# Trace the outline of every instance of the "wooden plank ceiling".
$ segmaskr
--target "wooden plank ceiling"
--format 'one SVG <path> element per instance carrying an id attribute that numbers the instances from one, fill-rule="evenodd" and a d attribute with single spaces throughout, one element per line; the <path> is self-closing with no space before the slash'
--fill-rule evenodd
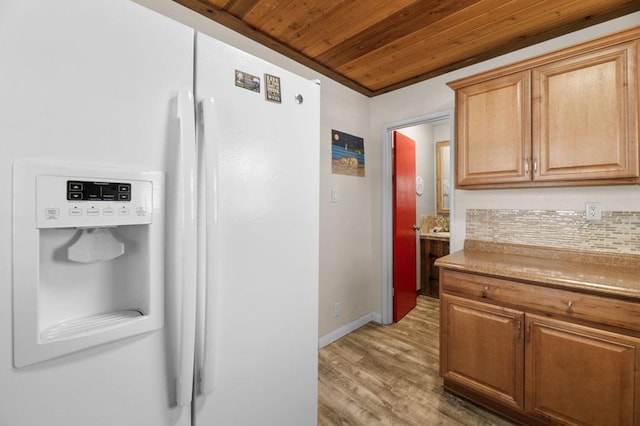
<path id="1" fill-rule="evenodd" d="M 393 90 L 582 28 L 640 10 L 640 0 L 174 0 L 213 20 L 253 39 L 367 96 L 373 96 Z"/>

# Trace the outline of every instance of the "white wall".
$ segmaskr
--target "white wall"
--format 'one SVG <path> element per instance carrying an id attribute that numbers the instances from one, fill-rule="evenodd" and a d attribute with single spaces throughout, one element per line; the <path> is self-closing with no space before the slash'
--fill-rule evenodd
<path id="1" fill-rule="evenodd" d="M 425 186 L 423 196 L 416 196 L 416 224 L 420 223 L 419 219 L 421 215 L 432 215 L 435 211 L 435 196 L 434 192 L 435 186 L 434 182 L 435 170 L 433 126 L 429 123 L 403 128 L 398 131 L 416 142 L 415 146 L 416 160 L 416 176 L 422 176 Z"/>
<path id="2" fill-rule="evenodd" d="M 453 108 L 454 104 L 454 92 L 445 84 L 451 81 L 569 46 L 635 26 L 640 25 L 640 13 L 635 13 L 551 40 L 425 81 L 372 99 L 371 104 L 371 127 L 370 132 L 373 137 L 381 134 L 381 129 L 385 124 Z M 461 249 L 465 238 L 465 211 L 470 208 L 546 209 L 555 210 L 569 209 L 576 210 L 584 209 L 584 201 L 601 201 L 603 210 L 630 211 L 639 211 L 640 205 L 637 200 L 640 189 L 635 186 L 627 186 L 554 188 L 497 190 L 455 191 L 455 204 L 451 219 L 453 227 L 456 231 L 451 250 Z M 382 247 L 381 225 L 382 221 L 381 212 L 382 207 L 380 191 L 374 190 L 372 196 L 373 228 L 373 239 L 375 247 Z M 373 263 L 377 265 L 382 263 L 381 253 L 376 250 Z M 376 281 L 382 286 L 381 270 L 376 272 Z M 375 142 L 382 151 L 382 143 L 379 136 Z M 381 175 L 374 176 L 382 186 Z"/>
<path id="3" fill-rule="evenodd" d="M 336 90 L 322 97 L 321 172 L 320 199 L 320 302 L 319 335 L 323 336 L 376 310 L 370 295 L 375 287 L 375 283 L 370 273 L 372 266 L 372 226 L 369 208 L 371 201 L 372 174 L 370 168 L 371 139 L 368 134 L 368 98 L 354 96 L 346 91 Z M 331 173 L 331 128 L 365 138 L 365 178 Z M 337 203 L 330 203 L 331 188 L 337 191 Z M 340 303 L 340 316 L 334 317 L 334 305 Z"/>
<path id="4" fill-rule="evenodd" d="M 321 161 L 320 174 L 320 238 L 319 335 L 322 336 L 379 309 L 371 295 L 378 292 L 379 286 L 371 272 L 376 269 L 373 264 L 372 247 L 374 243 L 372 239 L 371 200 L 372 189 L 376 184 L 376 154 L 377 146 L 369 134 L 369 107 L 370 99 L 294 61 L 192 11 L 170 0 L 134 0 L 135 2 L 172 18 L 213 37 L 309 79 L 319 79 L 321 83 L 321 139 L 319 148 Z M 366 176 L 363 178 L 331 174 L 331 132 L 333 128 L 365 139 Z M 330 192 L 332 188 L 337 190 L 338 203 L 330 203 Z M 334 318 L 334 303 L 340 303 L 341 315 Z"/>

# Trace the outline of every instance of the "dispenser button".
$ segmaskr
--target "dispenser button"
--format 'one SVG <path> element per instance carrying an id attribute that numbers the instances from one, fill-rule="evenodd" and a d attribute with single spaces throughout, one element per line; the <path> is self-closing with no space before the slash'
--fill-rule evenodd
<path id="1" fill-rule="evenodd" d="M 59 215 L 60 211 L 59 208 L 51 207 L 45 209 L 45 213 L 47 217 L 47 219 L 57 219 Z"/>
<path id="2" fill-rule="evenodd" d="M 112 216 L 115 214 L 115 210 L 111 207 L 107 207 L 102 210 L 104 216 Z"/>
<path id="3" fill-rule="evenodd" d="M 68 197 L 68 199 L 73 200 L 82 200 L 83 198 L 83 196 L 82 192 L 69 192 Z"/>
<path id="4" fill-rule="evenodd" d="M 137 215 L 140 216 L 144 216 L 148 213 L 147 212 L 145 208 L 146 207 L 137 207 L 136 212 Z"/>
<path id="5" fill-rule="evenodd" d="M 118 193 L 118 200 L 121 201 L 130 201 L 131 198 L 130 193 Z"/>
<path id="6" fill-rule="evenodd" d="M 75 207 L 70 209 L 69 210 L 69 215 L 72 216 L 81 216 L 82 214 L 82 209 L 78 208 L 79 207 Z"/>
<path id="7" fill-rule="evenodd" d="M 86 211 L 87 216 L 98 216 L 100 212 L 98 208 L 92 207 L 90 209 L 89 207 Z"/>
<path id="8" fill-rule="evenodd" d="M 125 207 L 118 209 L 118 214 L 121 215 L 129 215 L 129 208 Z"/>

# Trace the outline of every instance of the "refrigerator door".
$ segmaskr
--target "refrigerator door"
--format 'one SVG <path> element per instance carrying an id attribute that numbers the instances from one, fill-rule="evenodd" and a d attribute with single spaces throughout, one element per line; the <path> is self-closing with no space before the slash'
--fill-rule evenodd
<path id="1" fill-rule="evenodd" d="M 206 233 L 206 241 L 200 241 L 201 253 L 200 278 L 196 361 L 198 392 L 194 405 L 194 425 L 201 426 L 214 424 L 231 425 L 313 425 L 317 420 L 319 161 L 320 88 L 317 83 L 306 80 L 201 34 L 196 35 L 196 102 L 201 114 L 198 139 L 200 145 L 201 179 L 207 188 L 200 188 L 200 214 L 207 218 L 198 224 Z"/>
<path id="2" fill-rule="evenodd" d="M 19 240 L 12 241 L 12 214 L 13 162 L 23 158 L 66 163 L 86 167 L 109 167 L 165 172 L 168 186 L 175 185 L 170 166 L 176 157 L 174 144 L 180 133 L 180 122 L 177 118 L 177 95 L 193 89 L 193 30 L 126 0 L 63 0 L 37 3 L 18 0 L 2 0 L 0 4 L 0 154 L 0 190 L 4 194 L 0 217 L 0 309 L 0 425 L 21 426 L 117 426 L 127 425 L 156 426 L 191 425 L 190 406 L 177 406 L 177 398 L 190 400 L 190 391 L 177 396 L 177 382 L 191 384 L 192 372 L 180 368 L 180 351 L 175 340 L 186 334 L 178 329 L 178 314 L 168 304 L 162 328 L 18 369 L 14 368 L 12 334 L 12 244 L 21 244 Z M 176 292 L 173 271 L 170 267 L 153 273 L 166 279 L 166 301 Z M 175 220 L 167 215 L 165 224 Z M 176 200 L 167 198 L 167 205 Z"/>

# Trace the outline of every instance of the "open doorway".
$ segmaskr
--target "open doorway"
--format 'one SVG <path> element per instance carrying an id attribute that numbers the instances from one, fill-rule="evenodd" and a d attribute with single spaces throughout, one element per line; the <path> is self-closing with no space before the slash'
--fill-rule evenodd
<path id="1" fill-rule="evenodd" d="M 416 145 L 427 143 L 427 146 L 420 146 L 426 153 L 422 160 L 417 160 L 426 164 L 417 167 L 417 174 L 422 176 L 424 191 L 421 199 L 418 203 L 420 207 L 416 219 L 419 220 L 419 216 L 426 213 L 435 215 L 437 207 L 436 199 L 435 154 L 435 143 L 446 138 L 451 141 L 450 155 L 453 159 L 453 109 L 439 112 L 389 124 L 383 127 L 382 142 L 383 149 L 382 156 L 382 237 L 383 241 L 382 254 L 383 269 L 382 298 L 382 324 L 389 324 L 393 322 L 393 291 L 394 287 L 393 274 L 393 187 L 392 183 L 393 169 L 393 158 L 392 153 L 393 131 L 400 130 L 406 134 L 418 134 Z M 453 192 L 451 190 L 448 201 L 450 210 L 453 211 L 454 201 Z M 427 141 L 418 133 L 423 132 L 429 133 L 431 130 L 432 135 Z M 451 176 L 454 162 L 450 160 L 449 164 Z M 440 129 L 433 135 L 433 129 L 436 125 Z M 441 133 L 443 128 L 449 130 L 445 134 Z M 416 292 L 419 286 L 419 278 L 416 282 Z M 420 271 L 416 271 L 418 276 Z M 452 233 L 456 231 L 452 229 Z"/>

